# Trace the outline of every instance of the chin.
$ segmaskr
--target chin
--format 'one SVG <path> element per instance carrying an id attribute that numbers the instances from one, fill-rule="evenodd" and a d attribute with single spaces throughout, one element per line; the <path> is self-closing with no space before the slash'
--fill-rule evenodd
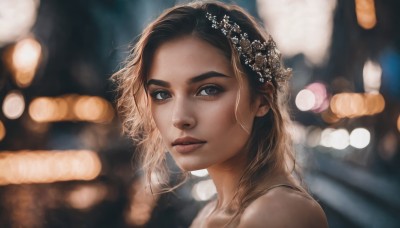
<path id="1" fill-rule="evenodd" d="M 183 163 L 185 162 L 179 163 L 177 162 L 178 167 L 183 171 L 189 172 L 190 171 L 200 170 L 202 169 L 206 169 L 210 166 L 204 165 L 206 164 L 194 163 Z"/>

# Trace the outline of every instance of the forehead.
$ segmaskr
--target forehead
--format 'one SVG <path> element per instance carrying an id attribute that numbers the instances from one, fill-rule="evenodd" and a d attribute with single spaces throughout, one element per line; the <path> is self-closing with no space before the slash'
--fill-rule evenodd
<path id="1" fill-rule="evenodd" d="M 149 78 L 156 78 L 170 76 L 179 77 L 179 78 L 192 76 L 201 74 L 208 71 L 216 71 L 233 76 L 233 71 L 230 62 L 222 51 L 205 41 L 193 36 L 183 36 L 166 42 L 160 45 L 155 52 L 152 59 L 149 71 Z"/>

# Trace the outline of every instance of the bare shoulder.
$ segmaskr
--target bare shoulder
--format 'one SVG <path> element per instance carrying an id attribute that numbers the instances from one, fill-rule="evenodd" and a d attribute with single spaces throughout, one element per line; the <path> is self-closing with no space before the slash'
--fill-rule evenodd
<path id="1" fill-rule="evenodd" d="M 251 203 L 245 210 L 241 217 L 239 227 L 304 227 L 311 228 L 316 227 L 320 228 L 328 227 L 326 217 L 324 212 L 320 206 L 315 200 L 303 193 L 288 188 L 280 187 L 271 190 Z"/>
<path id="2" fill-rule="evenodd" d="M 201 224 L 212 211 L 215 207 L 216 202 L 215 200 L 208 203 L 202 208 L 193 221 L 190 227 L 194 228 L 196 227 L 200 227 L 203 225 Z"/>

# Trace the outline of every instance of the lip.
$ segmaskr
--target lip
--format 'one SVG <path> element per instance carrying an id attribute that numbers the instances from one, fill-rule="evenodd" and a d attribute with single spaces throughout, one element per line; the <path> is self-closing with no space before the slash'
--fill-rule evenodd
<path id="1" fill-rule="evenodd" d="M 183 138 L 179 138 L 172 142 L 172 147 L 179 153 L 189 153 L 194 151 L 198 149 L 203 146 L 206 142 L 206 141 L 198 139 L 191 137 L 181 137 Z"/>

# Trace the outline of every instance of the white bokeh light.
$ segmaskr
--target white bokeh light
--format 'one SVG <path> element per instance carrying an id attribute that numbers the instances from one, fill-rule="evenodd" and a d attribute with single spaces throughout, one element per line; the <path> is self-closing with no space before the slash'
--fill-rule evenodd
<path id="1" fill-rule="evenodd" d="M 364 65 L 363 72 L 364 92 L 374 92 L 378 93 L 381 85 L 381 82 L 382 70 L 379 64 L 371 61 L 372 60 L 368 60 Z"/>
<path id="2" fill-rule="evenodd" d="M 330 147 L 332 146 L 331 137 L 332 132 L 336 129 L 331 128 L 327 128 L 321 131 L 320 145 L 321 145 L 325 147 Z"/>
<path id="3" fill-rule="evenodd" d="M 331 147 L 335 149 L 342 150 L 348 147 L 350 143 L 349 140 L 349 134 L 347 130 L 345 129 L 337 129 L 332 132 L 330 136 L 331 146 Z"/>
<path id="4" fill-rule="evenodd" d="M 360 149 L 364 148 L 369 145 L 371 136 L 369 131 L 367 129 L 363 128 L 357 128 L 353 130 L 350 135 L 350 145 L 356 148 Z"/>
<path id="5" fill-rule="evenodd" d="M 257 0 L 259 15 L 263 20 L 269 32 L 271 33 L 283 55 L 289 57 L 302 53 L 312 63 L 317 65 L 322 64 L 326 61 L 327 53 L 331 40 L 333 28 L 333 13 L 337 4 L 337 0 Z"/>
<path id="6" fill-rule="evenodd" d="M 312 127 L 314 126 L 307 128 L 306 145 L 309 147 L 314 147 L 318 146 L 318 145 L 321 140 L 321 129 L 317 127 Z"/>
<path id="7" fill-rule="evenodd" d="M 201 181 L 195 184 L 192 189 L 192 196 L 198 201 L 206 201 L 212 198 L 216 193 L 216 189 L 214 184 L 212 180 L 210 179 L 202 181 Z"/>
<path id="8" fill-rule="evenodd" d="M 199 170 L 191 171 L 190 173 L 195 176 L 199 177 L 203 177 L 208 175 L 208 173 L 207 169 L 203 169 Z"/>
<path id="9" fill-rule="evenodd" d="M 11 93 L 7 94 L 3 102 L 2 109 L 5 116 L 10 119 L 16 119 L 20 117 L 23 113 L 25 108 L 25 103 L 24 98 L 20 92 L 9 92 Z"/>
<path id="10" fill-rule="evenodd" d="M 8 43 L 15 41 L 29 33 L 30 30 L 36 21 L 37 11 L 39 4 L 39 0 L 1 0 L 0 3 L 0 47 Z"/>
<path id="11" fill-rule="evenodd" d="M 312 109 L 314 107 L 316 100 L 315 96 L 313 92 L 307 89 L 302 89 L 297 95 L 295 101 L 295 103 L 298 109 L 302 111 L 308 111 Z"/>

